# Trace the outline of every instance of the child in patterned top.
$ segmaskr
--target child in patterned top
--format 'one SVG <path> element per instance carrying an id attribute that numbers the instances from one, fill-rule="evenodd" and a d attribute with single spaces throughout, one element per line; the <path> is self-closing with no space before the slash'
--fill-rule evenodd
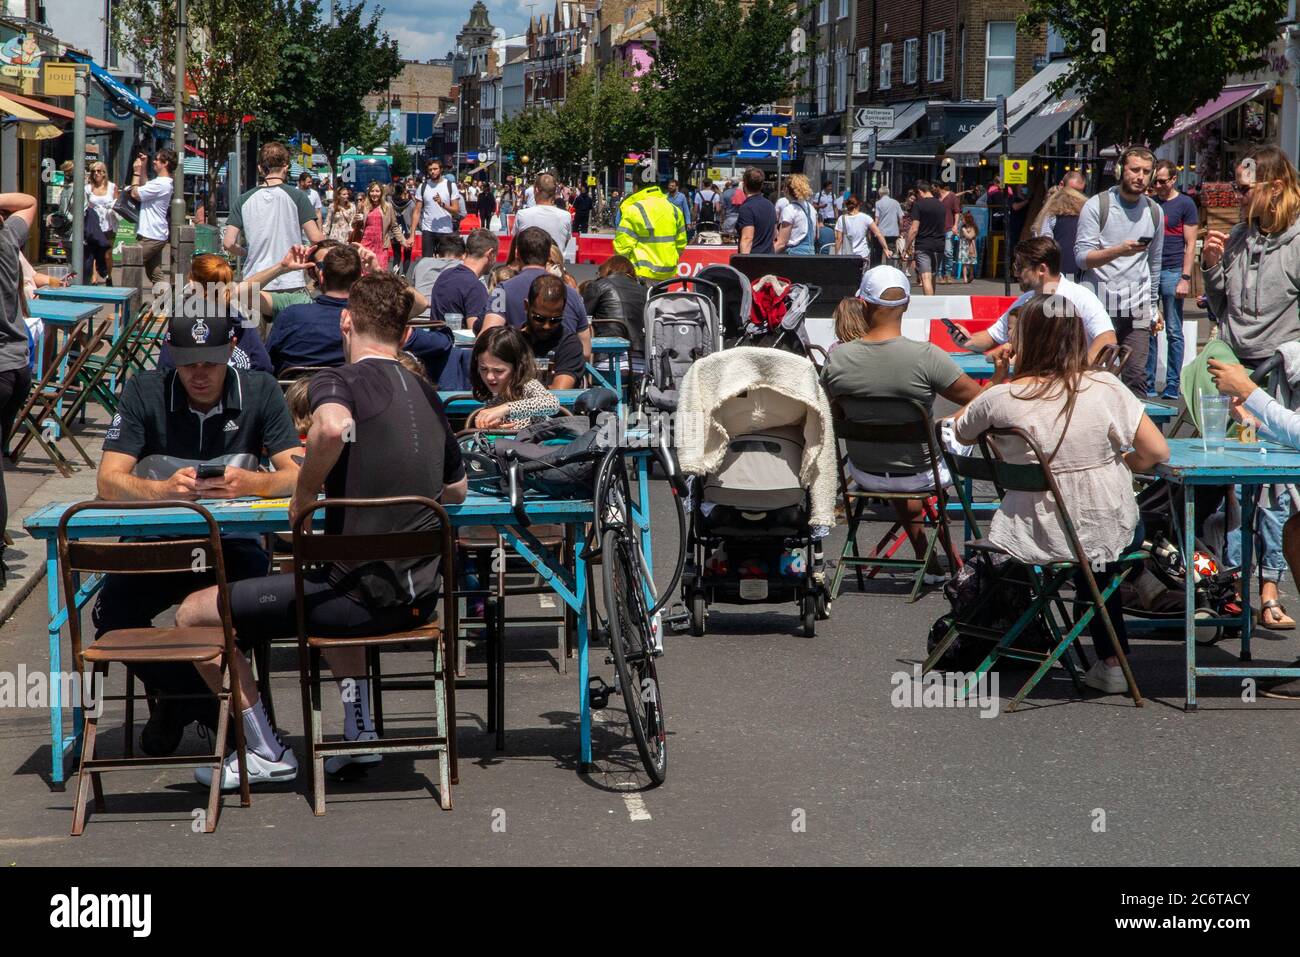
<path id="1" fill-rule="evenodd" d="M 471 358 L 471 378 L 474 397 L 486 404 L 467 419 L 466 427 L 483 428 L 517 429 L 559 413 L 560 406 L 554 395 L 541 384 L 532 348 L 518 329 L 510 326 L 498 326 L 485 331 L 477 337 Z"/>

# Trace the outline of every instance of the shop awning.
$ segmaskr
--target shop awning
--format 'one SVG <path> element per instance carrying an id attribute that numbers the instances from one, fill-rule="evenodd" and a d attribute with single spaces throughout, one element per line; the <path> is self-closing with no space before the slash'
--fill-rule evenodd
<path id="1" fill-rule="evenodd" d="M 62 135 L 63 130 L 50 122 L 50 117 L 40 112 L 13 101 L 6 96 L 0 94 L 0 110 L 6 123 L 14 122 L 17 126 L 17 135 L 19 139 L 33 141 L 56 138 Z"/>
<path id="2" fill-rule="evenodd" d="M 1239 86 L 1225 87 L 1217 97 L 1205 104 L 1189 116 L 1180 117 L 1163 136 L 1163 143 L 1218 118 L 1240 104 L 1257 96 L 1270 88 L 1272 84 L 1249 84 Z"/>
<path id="3" fill-rule="evenodd" d="M 87 64 L 91 74 L 112 101 L 151 124 L 156 123 L 158 110 L 132 90 L 110 72 L 87 56 L 69 50 L 66 55 L 75 61 Z"/>
<path id="4" fill-rule="evenodd" d="M 1051 84 L 1067 73 L 1072 63 L 1071 59 L 1059 59 L 1051 62 L 1007 98 L 1007 123 L 1013 135 L 1018 126 L 1037 113 L 1052 97 L 1050 89 Z M 950 147 L 947 154 L 974 157 L 984 153 L 998 153 L 1000 146 L 997 113 L 994 109 L 969 133 Z"/>
<path id="5" fill-rule="evenodd" d="M 1047 104 L 1017 127 L 1009 138 L 1008 150 L 1011 155 L 1028 155 L 1035 152 L 1064 125 L 1070 121 L 1083 106 L 1083 100 L 1074 95 L 1072 90 L 1067 96 Z"/>
<path id="6" fill-rule="evenodd" d="M 18 104 L 39 112 L 50 119 L 56 119 L 62 122 L 72 122 L 74 118 L 74 112 L 50 104 L 40 100 L 19 95 L 14 93 L 6 92 L 4 96 Z M 110 121 L 91 116 L 87 116 L 85 121 L 87 129 L 106 131 L 117 131 L 121 128 Z"/>

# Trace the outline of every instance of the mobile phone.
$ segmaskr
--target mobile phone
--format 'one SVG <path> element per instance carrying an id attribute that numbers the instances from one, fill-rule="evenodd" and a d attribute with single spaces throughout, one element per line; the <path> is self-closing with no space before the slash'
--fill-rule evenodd
<path id="1" fill-rule="evenodd" d="M 965 333 L 950 319 L 944 318 L 940 320 L 944 325 L 953 341 L 959 345 L 964 345 L 969 340 L 969 336 Z"/>
<path id="2" fill-rule="evenodd" d="M 224 477 L 226 465 L 218 463 L 205 463 L 197 466 L 196 473 L 198 479 L 203 480 L 220 479 Z"/>
<path id="3" fill-rule="evenodd" d="M 1141 245 L 1147 245 L 1151 242 L 1153 237 L 1147 236 L 1137 238 L 1137 242 Z"/>

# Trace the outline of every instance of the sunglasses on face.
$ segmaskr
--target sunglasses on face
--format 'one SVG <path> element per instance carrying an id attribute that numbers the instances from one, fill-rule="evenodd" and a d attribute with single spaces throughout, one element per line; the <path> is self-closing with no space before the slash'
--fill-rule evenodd
<path id="1" fill-rule="evenodd" d="M 530 311 L 527 318 L 531 321 L 539 324 L 552 325 L 561 323 L 563 319 L 563 315 L 554 317 L 541 315 Z"/>
<path id="2" fill-rule="evenodd" d="M 1158 178 L 1153 180 L 1153 185 L 1159 187 L 1165 186 L 1171 184 L 1172 180 L 1167 178 L 1163 179 Z"/>

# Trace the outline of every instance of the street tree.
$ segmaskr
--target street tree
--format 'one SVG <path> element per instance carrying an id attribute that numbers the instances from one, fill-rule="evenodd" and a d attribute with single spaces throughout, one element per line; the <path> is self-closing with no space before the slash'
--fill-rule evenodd
<path id="1" fill-rule="evenodd" d="M 220 165 L 233 148 L 236 128 L 246 115 L 256 115 L 264 107 L 267 94 L 275 80 L 278 56 L 282 45 L 282 25 L 263 0 L 189 0 L 187 11 L 187 45 L 186 82 L 192 93 L 186 112 L 186 122 L 206 153 L 207 198 L 205 204 L 209 222 L 214 220 L 217 174 Z M 175 87 L 176 4 L 154 0 L 115 0 L 111 28 L 118 49 L 129 50 L 145 75 L 168 89 Z M 177 153 L 183 158 L 183 144 L 176 144 Z"/>
<path id="2" fill-rule="evenodd" d="M 799 3 L 793 0 L 677 0 L 666 0 L 664 13 L 651 21 L 658 39 L 651 72 L 640 80 L 662 142 L 670 144 L 681 179 L 708 154 L 710 143 L 729 138 L 744 116 L 795 93 L 796 81 L 791 68 L 795 57 L 788 40 L 799 23 Z"/>
<path id="3" fill-rule="evenodd" d="M 1264 64 L 1263 52 L 1279 35 L 1278 21 L 1285 15 L 1287 0 L 1027 0 L 1029 10 L 1019 18 L 1019 31 L 1037 33 L 1049 21 L 1064 38 L 1066 50 L 1074 55 L 1070 68 L 1051 87 L 1055 95 L 1073 88 L 1085 102 L 1084 113 L 1095 123 L 1099 145 L 1159 144 L 1172 123 L 1218 95 L 1229 75 L 1257 69 Z"/>

